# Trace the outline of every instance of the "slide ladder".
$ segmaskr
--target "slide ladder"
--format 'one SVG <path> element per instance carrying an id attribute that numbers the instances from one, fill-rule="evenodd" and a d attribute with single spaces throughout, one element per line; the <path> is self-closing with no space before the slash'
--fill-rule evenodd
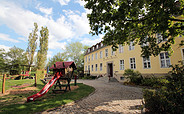
<path id="1" fill-rule="evenodd" d="M 41 97 L 46 94 L 53 85 L 62 75 L 60 72 L 58 72 L 54 75 L 56 76 L 53 76 L 51 80 L 43 87 L 41 91 L 36 94 L 33 95 L 28 97 L 27 100 L 27 102 L 33 101 L 37 98 Z"/>

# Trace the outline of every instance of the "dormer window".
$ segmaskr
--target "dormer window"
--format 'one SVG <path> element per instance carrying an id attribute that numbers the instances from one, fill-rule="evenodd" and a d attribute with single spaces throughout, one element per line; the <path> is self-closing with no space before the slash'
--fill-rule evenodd
<path id="1" fill-rule="evenodd" d="M 101 47 L 103 47 L 103 43 L 101 43 Z"/>
<path id="2" fill-rule="evenodd" d="M 94 52 L 94 47 L 92 48 L 93 50 Z"/>
<path id="3" fill-rule="evenodd" d="M 90 49 L 88 49 L 88 54 L 90 51 Z"/>
<path id="4" fill-rule="evenodd" d="M 98 45 L 96 45 L 96 49 L 98 49 Z"/>

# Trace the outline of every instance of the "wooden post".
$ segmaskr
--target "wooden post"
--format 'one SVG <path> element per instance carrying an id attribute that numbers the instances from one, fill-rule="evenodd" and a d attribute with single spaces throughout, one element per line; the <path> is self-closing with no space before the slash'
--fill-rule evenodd
<path id="1" fill-rule="evenodd" d="M 37 84 L 37 77 L 35 73 L 35 88 Z"/>
<path id="2" fill-rule="evenodd" d="M 75 75 L 74 85 L 76 86 L 77 84 L 77 75 Z"/>
<path id="3" fill-rule="evenodd" d="M 3 77 L 2 90 L 2 94 L 6 93 L 5 92 L 5 80 L 6 74 L 4 74 Z"/>

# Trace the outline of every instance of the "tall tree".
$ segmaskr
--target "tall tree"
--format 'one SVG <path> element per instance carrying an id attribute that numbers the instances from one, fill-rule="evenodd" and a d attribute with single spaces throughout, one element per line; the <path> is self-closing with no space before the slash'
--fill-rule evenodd
<path id="1" fill-rule="evenodd" d="M 7 67 L 6 54 L 4 49 L 0 49 L 0 71 L 1 73 L 7 71 Z"/>
<path id="2" fill-rule="evenodd" d="M 33 59 L 35 52 L 35 51 L 37 47 L 37 42 L 36 42 L 38 38 L 38 33 L 37 35 L 38 30 L 38 26 L 37 23 L 34 23 L 34 27 L 35 27 L 33 31 L 29 34 L 28 44 L 27 51 L 28 55 L 29 65 L 30 66 L 33 64 L 34 58 Z"/>
<path id="3" fill-rule="evenodd" d="M 69 59 L 74 61 L 75 62 L 78 69 L 81 69 L 79 68 L 83 67 L 84 61 L 84 54 L 86 50 L 88 47 L 89 46 L 86 46 L 79 42 L 74 42 L 72 43 L 71 43 L 66 46 L 65 53 L 68 57 Z"/>
<path id="4" fill-rule="evenodd" d="M 179 36 L 184 34 L 184 21 L 183 17 L 184 13 L 184 0 L 83 0 L 87 2 L 85 6 L 88 9 L 93 11 L 89 15 L 88 13 L 88 18 L 90 22 L 91 32 L 94 35 L 105 33 L 104 39 L 103 43 L 107 45 L 113 45 L 113 47 L 117 48 L 117 44 L 130 44 L 131 41 L 134 41 L 134 44 L 144 45 L 145 44 L 149 44 L 142 47 L 142 54 L 147 56 L 152 55 L 156 56 L 162 51 L 168 51 L 173 52 L 171 47 L 174 43 L 175 37 Z M 160 43 L 160 40 L 165 40 L 165 42 Z M 182 40 L 181 45 L 184 45 L 184 40 Z M 158 38 L 157 33 L 160 33 Z"/>
<path id="5" fill-rule="evenodd" d="M 14 46 L 15 47 L 10 48 L 9 52 L 7 52 L 7 56 L 9 63 L 8 63 L 10 67 L 9 66 L 10 70 L 14 70 L 18 71 L 19 74 L 21 70 L 21 66 L 24 65 L 28 65 L 28 61 L 26 53 L 23 49 L 19 48 Z"/>
<path id="6" fill-rule="evenodd" d="M 54 63 L 55 65 L 55 62 L 63 61 L 67 61 L 68 59 L 65 53 L 59 53 L 61 52 L 58 53 L 51 58 L 49 59 L 48 64 L 47 66 L 51 67 Z"/>
<path id="7" fill-rule="evenodd" d="M 47 57 L 48 45 L 49 33 L 49 29 L 48 31 L 47 27 L 42 27 L 42 29 L 40 31 L 40 35 L 41 35 L 39 39 L 40 43 L 39 48 L 41 49 L 38 50 L 37 57 L 37 68 L 40 69 L 44 69 L 44 68 L 46 64 Z"/>

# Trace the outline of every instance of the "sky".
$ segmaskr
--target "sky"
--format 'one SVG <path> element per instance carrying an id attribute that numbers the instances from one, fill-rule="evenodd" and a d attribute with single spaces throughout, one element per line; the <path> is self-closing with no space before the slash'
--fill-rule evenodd
<path id="1" fill-rule="evenodd" d="M 42 26 L 48 28 L 49 32 L 49 36 L 48 53 L 47 57 L 50 58 L 59 52 L 64 52 L 65 46 L 69 43 L 78 41 L 85 45 L 91 46 L 94 45 L 102 40 L 103 35 L 93 36 L 89 34 L 90 30 L 89 22 L 87 18 L 87 14 L 91 12 L 91 11 L 84 8 L 85 2 L 80 0 L 0 0 L 0 48 L 4 48 L 7 52 L 11 47 L 15 46 L 22 49 L 27 50 L 29 32 L 30 34 L 34 28 L 34 23 L 35 21 L 38 25 L 39 32 Z M 37 46 L 37 50 L 38 48 L 40 46 Z"/>

